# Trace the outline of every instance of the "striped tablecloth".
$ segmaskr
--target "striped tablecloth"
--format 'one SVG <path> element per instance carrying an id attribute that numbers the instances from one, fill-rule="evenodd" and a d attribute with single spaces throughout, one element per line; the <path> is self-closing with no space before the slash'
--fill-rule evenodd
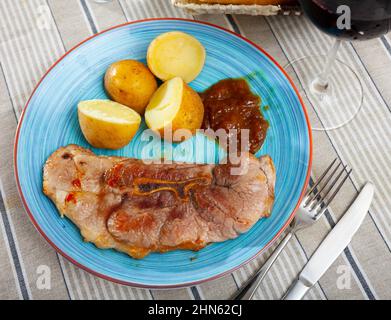
<path id="1" fill-rule="evenodd" d="M 276 16 L 272 17 L 226 16 L 190 16 L 172 7 L 169 0 L 114 0 L 103 5 L 91 0 L 0 0 L 0 259 L 0 299 L 226 299 L 261 265 L 275 245 L 270 250 L 248 265 L 226 277 L 191 288 L 165 291 L 136 289 L 114 284 L 95 277 L 74 266 L 59 255 L 43 240 L 30 222 L 18 195 L 13 174 L 12 156 L 14 136 L 19 116 L 30 94 L 42 75 L 62 54 L 87 37 L 114 25 L 134 20 L 153 17 L 179 17 L 207 21 L 235 31 L 249 38 L 261 46 L 284 65 L 293 60 L 309 54 L 327 52 L 332 40 L 319 32 L 303 17 Z M 355 170 L 353 176 L 345 185 L 342 192 L 334 202 L 329 214 L 314 226 L 301 232 L 289 244 L 269 274 L 256 295 L 256 299 L 279 299 L 283 294 L 321 241 L 340 217 L 366 180 L 372 180 L 377 188 L 376 196 L 367 218 L 352 242 L 315 287 L 306 295 L 305 299 L 391 299 L 391 134 L 391 35 L 378 39 L 357 43 L 345 43 L 338 57 L 357 70 L 364 84 L 364 106 L 357 118 L 345 128 L 329 132 L 314 132 L 314 155 L 313 176 L 316 177 L 336 156 Z M 39 276 L 50 269 L 50 289 L 43 287 Z M 308 104 L 312 123 L 320 121 Z"/>

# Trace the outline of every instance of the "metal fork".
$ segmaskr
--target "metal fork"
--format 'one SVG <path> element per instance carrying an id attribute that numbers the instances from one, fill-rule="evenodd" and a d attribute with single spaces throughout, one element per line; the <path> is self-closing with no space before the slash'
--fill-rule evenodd
<path id="1" fill-rule="evenodd" d="M 289 226 L 288 233 L 265 263 L 245 284 L 231 299 L 234 300 L 251 300 L 260 284 L 263 280 L 273 264 L 287 244 L 297 231 L 308 227 L 314 224 L 325 212 L 330 204 L 336 196 L 343 185 L 350 175 L 352 170 L 347 171 L 347 165 L 344 166 L 340 161 L 336 166 L 337 160 L 336 158 L 308 191 L 303 199 L 294 219 Z M 319 186 L 322 182 L 323 186 Z"/>

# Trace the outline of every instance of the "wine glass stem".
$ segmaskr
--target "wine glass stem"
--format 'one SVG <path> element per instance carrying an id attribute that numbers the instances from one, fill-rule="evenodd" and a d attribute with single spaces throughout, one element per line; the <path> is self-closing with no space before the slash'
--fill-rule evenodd
<path id="1" fill-rule="evenodd" d="M 340 39 L 336 39 L 332 47 L 327 56 L 327 60 L 322 72 L 314 81 L 313 87 L 321 89 L 326 90 L 328 86 L 328 80 L 330 73 L 335 61 L 337 53 L 339 49 L 342 42 Z"/>

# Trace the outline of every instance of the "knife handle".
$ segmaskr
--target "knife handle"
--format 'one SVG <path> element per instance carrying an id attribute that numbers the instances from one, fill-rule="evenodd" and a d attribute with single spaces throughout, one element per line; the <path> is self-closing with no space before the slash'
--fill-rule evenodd
<path id="1" fill-rule="evenodd" d="M 307 286 L 300 278 L 298 279 L 297 279 L 289 289 L 285 296 L 284 295 L 283 300 L 301 300 L 307 292 L 311 287 Z"/>

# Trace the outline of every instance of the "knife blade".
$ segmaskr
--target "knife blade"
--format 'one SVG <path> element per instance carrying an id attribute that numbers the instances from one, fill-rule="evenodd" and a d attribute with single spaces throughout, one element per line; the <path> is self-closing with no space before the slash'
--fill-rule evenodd
<path id="1" fill-rule="evenodd" d="M 288 300 L 300 300 L 311 287 L 315 285 L 332 264 L 349 244 L 362 223 L 368 211 L 374 195 L 374 185 L 369 181 L 364 187 L 356 199 L 344 215 L 323 241 L 312 256 L 294 283 L 287 292 L 283 299 Z"/>

